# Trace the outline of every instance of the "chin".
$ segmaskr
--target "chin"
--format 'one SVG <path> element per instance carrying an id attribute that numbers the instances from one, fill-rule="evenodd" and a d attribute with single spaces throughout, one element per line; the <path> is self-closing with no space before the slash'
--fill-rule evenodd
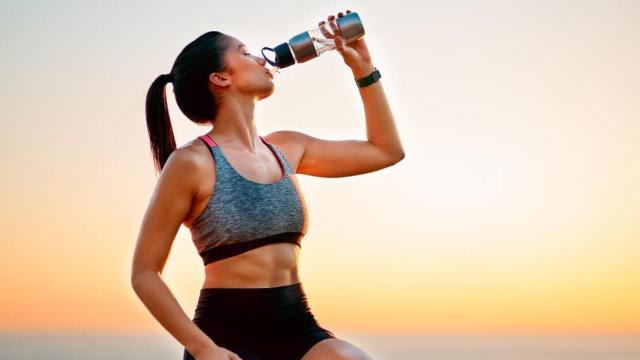
<path id="1" fill-rule="evenodd" d="M 261 100 L 266 98 L 273 94 L 275 87 L 272 82 L 272 86 L 271 86 L 263 92 L 259 93 L 257 97 L 257 100 Z"/>

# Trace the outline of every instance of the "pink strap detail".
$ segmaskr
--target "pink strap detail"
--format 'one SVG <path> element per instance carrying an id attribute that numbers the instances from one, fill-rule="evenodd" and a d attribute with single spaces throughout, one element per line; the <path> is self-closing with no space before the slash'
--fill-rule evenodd
<path id="1" fill-rule="evenodd" d="M 199 136 L 199 138 L 200 138 L 204 141 L 211 147 L 217 146 L 217 144 L 212 140 L 208 134 L 207 134 Z"/>
<path id="2" fill-rule="evenodd" d="M 286 169 L 285 165 L 283 161 L 273 148 L 271 143 L 267 142 L 263 137 L 259 135 L 260 138 L 267 146 L 274 155 L 279 163 L 283 173 L 286 173 Z"/>
<path id="3" fill-rule="evenodd" d="M 207 134 L 205 134 L 198 137 L 200 138 L 204 141 L 210 146 L 212 147 L 217 145 L 213 139 Z M 271 144 L 265 140 L 260 134 L 259 137 L 265 144 Z"/>

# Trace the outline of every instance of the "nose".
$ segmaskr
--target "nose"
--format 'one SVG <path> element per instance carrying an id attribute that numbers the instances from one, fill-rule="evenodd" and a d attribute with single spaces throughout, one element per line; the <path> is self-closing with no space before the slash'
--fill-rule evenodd
<path id="1" fill-rule="evenodd" d="M 266 61 L 264 58 L 257 56 L 252 55 L 252 56 L 261 66 L 265 67 Z"/>

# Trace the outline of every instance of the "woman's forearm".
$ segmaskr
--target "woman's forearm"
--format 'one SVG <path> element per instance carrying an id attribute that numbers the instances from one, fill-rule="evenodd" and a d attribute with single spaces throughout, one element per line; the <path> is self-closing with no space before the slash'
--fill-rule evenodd
<path id="1" fill-rule="evenodd" d="M 170 290 L 157 272 L 150 271 L 138 274 L 132 277 L 132 285 L 134 291 L 158 322 L 194 356 L 210 346 L 217 346 L 200 328 L 195 325 L 183 310 Z"/>
<path id="2" fill-rule="evenodd" d="M 373 144 L 391 154 L 395 154 L 400 158 L 404 157 L 404 152 L 391 110 L 382 86 L 381 79 L 372 84 L 364 87 L 359 87 L 359 92 L 363 102 L 366 121 L 366 128 L 368 141 Z M 354 79 L 359 79 L 370 74 L 374 69 L 373 63 L 367 63 L 362 65 L 352 68 Z"/>

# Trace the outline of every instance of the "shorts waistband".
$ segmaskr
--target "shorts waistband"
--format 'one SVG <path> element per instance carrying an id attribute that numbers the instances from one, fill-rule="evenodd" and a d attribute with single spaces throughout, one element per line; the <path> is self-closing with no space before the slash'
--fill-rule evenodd
<path id="1" fill-rule="evenodd" d="M 232 298 L 242 300 L 249 300 L 253 298 L 270 299 L 283 299 L 306 298 L 305 292 L 301 281 L 292 284 L 263 288 L 202 288 L 200 291 L 200 300 L 213 300 L 217 299 L 221 300 L 227 298 Z"/>

